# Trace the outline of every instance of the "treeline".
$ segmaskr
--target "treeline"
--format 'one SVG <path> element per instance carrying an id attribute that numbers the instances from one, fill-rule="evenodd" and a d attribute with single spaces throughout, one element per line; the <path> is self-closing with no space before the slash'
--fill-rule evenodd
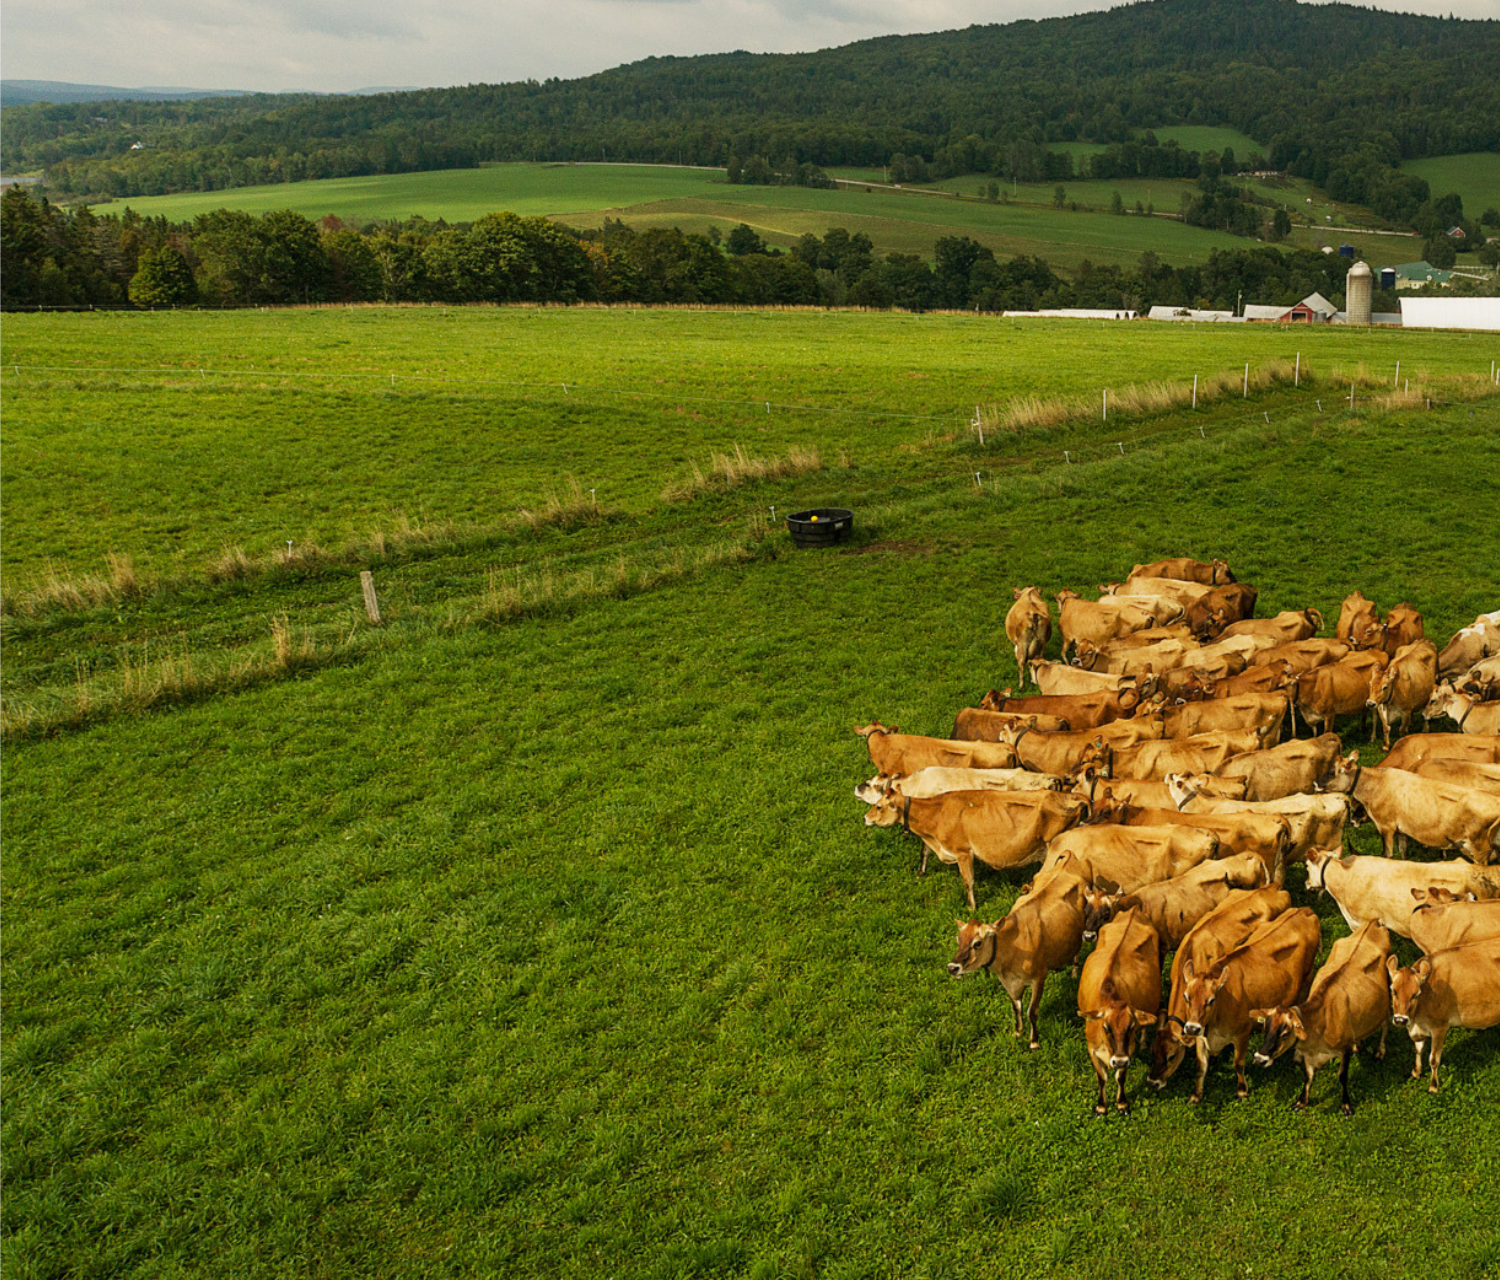
<path id="1" fill-rule="evenodd" d="M 940 178 L 966 172 L 1044 182 L 1081 176 L 1058 143 L 1083 140 L 1108 146 L 1086 176 L 1196 176 L 1181 149 L 1136 142 L 1148 130 L 1174 124 L 1230 125 L 1258 140 L 1266 162 L 1401 221 L 1426 199 L 1396 166 L 1405 158 L 1500 148 L 1500 22 L 1443 19 L 1289 0 L 1156 0 L 1068 18 L 872 40 L 811 54 L 652 58 L 591 77 L 353 97 L 284 97 L 7 108 L 2 161 L 9 172 L 45 168 L 51 190 L 68 195 L 127 196 L 525 160 L 622 160 L 727 165 L 731 158 L 776 157 L 774 168 L 890 165 Z"/>
<path id="2" fill-rule="evenodd" d="M 0 200 L 0 304 L 7 308 L 101 306 L 175 307 L 375 302 L 453 303 L 578 302 L 844 306 L 995 311 L 1066 307 L 1146 308 L 1155 304 L 1232 307 L 1238 299 L 1292 303 L 1316 289 L 1335 301 L 1342 296 L 1346 261 L 1311 251 L 1283 252 L 1269 247 L 1214 253 L 1203 266 L 1170 267 L 1147 252 L 1133 269 L 1087 264 L 1065 277 L 1040 258 L 998 259 L 990 249 L 963 235 L 938 239 L 932 263 L 908 254 L 877 255 L 868 236 L 835 228 L 820 237 L 809 233 L 786 251 L 772 248 L 744 224 L 722 237 L 668 229 L 634 230 L 615 220 L 596 231 L 579 232 L 541 218 L 496 212 L 462 227 L 416 219 L 360 230 L 328 217 L 317 224 L 289 210 L 258 217 L 220 209 L 189 223 L 62 209 L 13 187 Z"/>

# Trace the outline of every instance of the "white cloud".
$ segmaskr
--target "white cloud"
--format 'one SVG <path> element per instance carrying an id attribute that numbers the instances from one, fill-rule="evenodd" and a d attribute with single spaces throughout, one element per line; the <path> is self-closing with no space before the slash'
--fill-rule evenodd
<path id="1" fill-rule="evenodd" d="M 441 85 L 583 75 L 656 54 L 686 55 L 742 49 L 757 52 L 815 50 L 883 34 L 935 31 L 1024 18 L 1040 18 L 1107 7 L 1105 0 L 501 0 L 442 0 L 416 5 L 374 0 L 6 0 L 0 15 L 4 76 L 121 85 L 177 85 L 206 88 L 347 90 L 375 85 Z M 1381 8 L 1470 17 L 1500 17 L 1500 0 L 1381 0 Z"/>

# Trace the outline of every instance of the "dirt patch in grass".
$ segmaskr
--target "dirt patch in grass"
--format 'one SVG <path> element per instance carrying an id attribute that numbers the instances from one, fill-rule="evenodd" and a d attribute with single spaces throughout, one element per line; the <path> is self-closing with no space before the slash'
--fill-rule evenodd
<path id="1" fill-rule="evenodd" d="M 930 540 L 897 540 L 891 539 L 875 541 L 850 547 L 842 551 L 843 555 L 889 554 L 910 556 L 929 555 L 935 551 L 935 544 Z"/>

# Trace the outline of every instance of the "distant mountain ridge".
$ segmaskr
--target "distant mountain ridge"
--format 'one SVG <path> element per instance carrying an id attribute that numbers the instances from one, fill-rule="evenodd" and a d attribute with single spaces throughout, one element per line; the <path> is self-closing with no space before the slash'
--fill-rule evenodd
<path id="1" fill-rule="evenodd" d="M 261 91 L 233 89 L 206 89 L 152 86 L 133 88 L 45 80 L 3 79 L 0 83 L 0 108 L 38 104 L 74 104 L 109 101 L 162 102 L 190 101 L 213 98 L 234 98 L 258 96 Z M 401 88 L 385 86 L 341 91 L 343 97 L 413 91 L 412 87 Z M 300 91 L 294 96 L 308 96 L 319 91 Z"/>
<path id="2" fill-rule="evenodd" d="M 889 164 L 897 157 L 920 156 L 938 172 L 1010 173 L 1050 144 L 1082 141 L 1124 146 L 1147 130 L 1177 124 L 1229 125 L 1257 140 L 1268 165 L 1341 188 L 1341 198 L 1364 203 L 1405 158 L 1500 149 L 1500 21 L 1466 21 L 1292 0 L 1148 0 L 1075 17 L 982 26 L 928 35 L 883 37 L 810 54 L 727 54 L 652 58 L 581 79 L 456 87 L 364 96 L 276 95 L 163 103 L 119 103 L 103 124 L 83 105 L 7 109 L 3 167 L 16 173 L 46 169 L 48 186 L 62 194 L 130 196 L 320 178 L 475 166 L 485 161 L 602 159 L 723 165 L 765 156 L 777 167 Z M 1418 193 L 1393 193 L 1390 208 L 1411 206 Z"/>

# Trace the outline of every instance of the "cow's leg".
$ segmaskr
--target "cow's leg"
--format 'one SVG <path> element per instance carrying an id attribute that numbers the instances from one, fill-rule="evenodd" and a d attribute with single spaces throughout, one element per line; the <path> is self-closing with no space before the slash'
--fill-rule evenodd
<path id="1" fill-rule="evenodd" d="M 1097 1089 L 1097 1095 L 1094 1110 L 1096 1116 L 1103 1116 L 1107 1114 L 1108 1109 L 1105 1096 L 1107 1076 L 1106 1068 L 1095 1054 L 1090 1052 L 1090 1061 L 1096 1075 Z"/>
<path id="2" fill-rule="evenodd" d="M 973 853 L 959 854 L 957 861 L 967 893 L 968 904 L 971 912 L 976 910 L 974 866 Z"/>
<path id="3" fill-rule="evenodd" d="M 1431 1038 L 1430 1061 L 1430 1077 L 1429 1092 L 1435 1094 L 1439 1092 L 1439 1066 L 1443 1043 L 1446 1035 L 1446 1027 L 1438 1026 L 1433 1029 Z"/>
<path id="4" fill-rule="evenodd" d="M 1383 1062 L 1386 1055 L 1386 1039 L 1387 1033 L 1390 1023 L 1387 1021 L 1382 1023 L 1379 1043 L 1374 1057 L 1377 1062 Z"/>
<path id="5" fill-rule="evenodd" d="M 1314 1069 L 1307 1060 L 1303 1059 L 1301 1064 L 1304 1071 L 1304 1087 L 1300 1097 L 1293 1102 L 1293 1110 L 1299 1112 L 1309 1107 L 1313 1078 L 1315 1073 Z"/>
<path id="6" fill-rule="evenodd" d="M 1242 1099 L 1247 1097 L 1249 1092 L 1247 1075 L 1245 1069 L 1245 1057 L 1250 1037 L 1247 1031 L 1242 1040 L 1236 1040 L 1233 1045 L 1234 1051 L 1234 1063 L 1237 1079 L 1237 1097 Z"/>
<path id="7" fill-rule="evenodd" d="M 1339 1080 L 1341 1092 L 1341 1111 L 1346 1116 L 1353 1116 L 1354 1110 L 1348 1087 L 1348 1078 L 1350 1063 L 1353 1051 L 1352 1047 L 1344 1049 L 1339 1074 Z"/>
<path id="8" fill-rule="evenodd" d="M 1045 969 L 1032 984 L 1028 1015 L 1030 1031 L 1030 1037 L 1028 1048 L 1033 1051 L 1039 1048 L 1038 1011 L 1046 976 Z"/>
<path id="9" fill-rule="evenodd" d="M 1198 1070 L 1196 1082 L 1192 1093 L 1189 1099 L 1190 1103 L 1196 1104 L 1201 1102 L 1209 1063 L 1209 1052 L 1206 1037 L 1200 1033 L 1195 1040 L 1195 1047 Z"/>
<path id="10" fill-rule="evenodd" d="M 1427 1044 L 1427 1039 L 1412 1035 L 1415 1052 L 1415 1061 L 1413 1070 L 1411 1074 L 1411 1079 L 1420 1079 L 1423 1073 L 1423 1059 Z"/>
<path id="11" fill-rule="evenodd" d="M 1129 1114 L 1129 1105 L 1125 1096 L 1125 1077 L 1128 1071 L 1128 1062 L 1127 1065 L 1118 1069 L 1115 1074 L 1116 1090 L 1115 1107 L 1122 1114 Z"/>

